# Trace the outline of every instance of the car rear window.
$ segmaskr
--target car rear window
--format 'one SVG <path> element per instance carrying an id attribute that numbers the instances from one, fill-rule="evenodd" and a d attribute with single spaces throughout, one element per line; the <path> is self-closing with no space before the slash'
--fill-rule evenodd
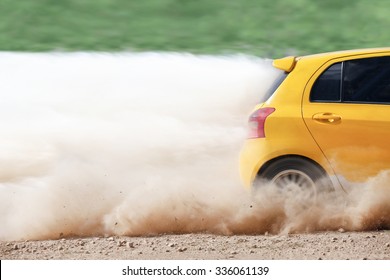
<path id="1" fill-rule="evenodd" d="M 288 73 L 286 72 L 282 72 L 275 80 L 272 84 L 270 88 L 267 91 L 263 97 L 260 101 L 262 103 L 269 99 L 278 88 L 281 85 L 288 75 Z"/>

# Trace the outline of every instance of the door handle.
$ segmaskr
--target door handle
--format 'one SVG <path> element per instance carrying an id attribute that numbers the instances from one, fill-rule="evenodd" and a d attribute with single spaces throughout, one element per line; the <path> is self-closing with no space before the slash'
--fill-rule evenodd
<path id="1" fill-rule="evenodd" d="M 314 115 L 313 116 L 313 120 L 323 123 L 332 124 L 336 124 L 341 122 L 341 116 L 333 114 L 334 113 L 318 113 Z"/>

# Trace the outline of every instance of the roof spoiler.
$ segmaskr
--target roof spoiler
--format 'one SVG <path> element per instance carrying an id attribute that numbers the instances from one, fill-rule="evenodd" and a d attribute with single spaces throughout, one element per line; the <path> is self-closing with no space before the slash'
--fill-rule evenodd
<path id="1" fill-rule="evenodd" d="M 273 66 L 277 68 L 286 72 L 290 72 L 294 69 L 296 62 L 296 57 L 292 56 L 288 56 L 280 59 L 277 59 L 273 60 Z"/>

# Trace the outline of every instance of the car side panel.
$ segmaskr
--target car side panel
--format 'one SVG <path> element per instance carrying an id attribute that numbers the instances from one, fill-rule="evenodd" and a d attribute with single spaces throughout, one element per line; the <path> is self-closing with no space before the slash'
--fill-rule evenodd
<path id="1" fill-rule="evenodd" d="M 370 104 L 332 103 L 309 102 L 311 88 L 315 81 L 322 72 L 331 65 L 337 62 L 348 60 L 352 58 L 358 58 L 373 57 L 372 53 L 367 55 L 357 56 L 330 60 L 323 64 L 316 73 L 309 81 L 304 92 L 303 103 L 303 117 L 308 128 L 316 141 L 325 155 L 331 163 L 332 167 L 338 175 L 340 180 L 357 181 L 362 181 L 384 170 L 390 169 L 390 149 L 388 144 L 390 139 L 390 105 Z M 316 115 L 325 113 L 333 114 L 341 118 L 341 119 L 332 123 L 321 122 L 312 118 Z"/>

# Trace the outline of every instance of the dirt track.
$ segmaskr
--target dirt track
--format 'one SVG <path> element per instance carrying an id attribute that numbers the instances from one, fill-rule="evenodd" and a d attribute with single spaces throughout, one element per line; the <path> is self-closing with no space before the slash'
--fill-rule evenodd
<path id="1" fill-rule="evenodd" d="M 390 230 L 385 231 L 367 232 L 329 232 L 313 234 L 279 235 L 275 236 L 269 235 L 247 236 L 220 236 L 205 234 L 165 235 L 154 237 L 100 237 L 37 241 L 0 242 L 0 259 L 123 259 L 266 259 L 335 259 L 339 260 L 348 259 L 390 259 Z"/>

